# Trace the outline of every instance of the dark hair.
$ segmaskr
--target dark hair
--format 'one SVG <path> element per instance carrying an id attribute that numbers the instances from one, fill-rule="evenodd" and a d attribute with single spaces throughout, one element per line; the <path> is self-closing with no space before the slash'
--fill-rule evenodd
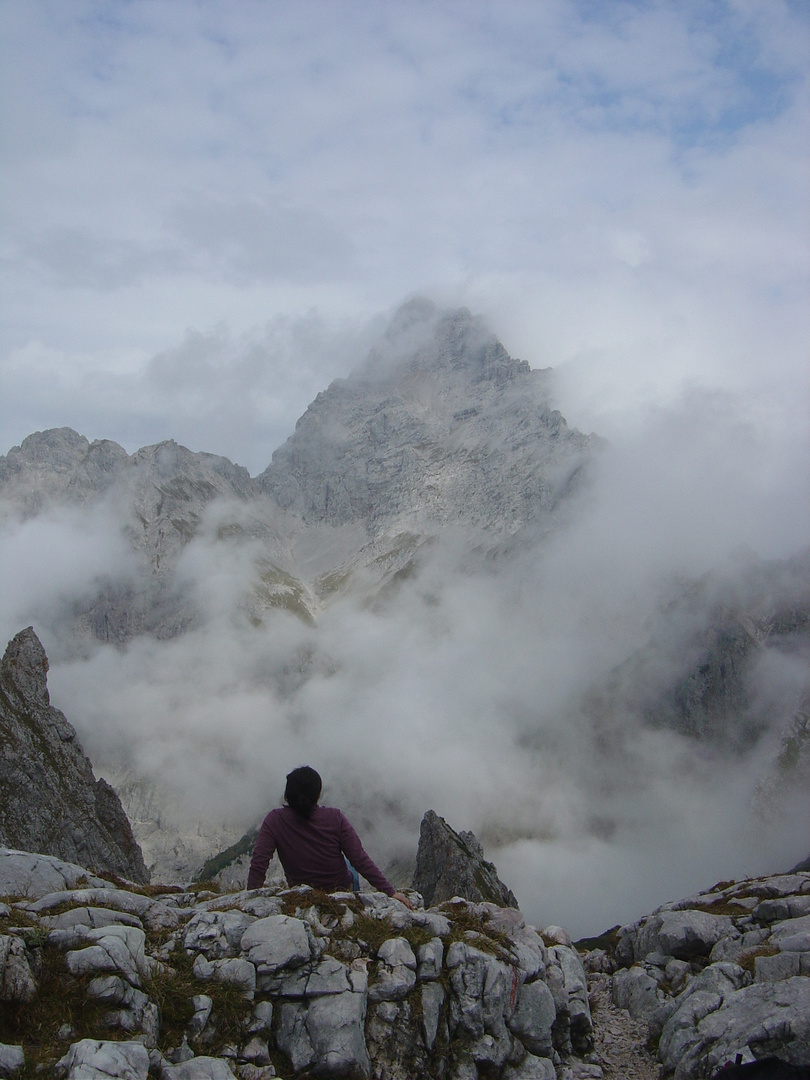
<path id="1" fill-rule="evenodd" d="M 310 818 L 322 791 L 322 783 L 321 778 L 317 771 L 309 766 L 303 766 L 295 769 L 287 775 L 284 800 L 296 814 L 304 818 Z"/>

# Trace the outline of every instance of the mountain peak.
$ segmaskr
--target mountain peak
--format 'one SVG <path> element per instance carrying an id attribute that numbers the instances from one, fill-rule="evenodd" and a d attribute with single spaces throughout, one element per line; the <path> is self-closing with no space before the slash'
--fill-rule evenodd
<path id="1" fill-rule="evenodd" d="M 511 378 L 526 376 L 530 371 L 528 363 L 511 357 L 481 317 L 475 316 L 466 308 L 442 309 L 426 298 L 415 298 L 400 307 L 394 315 L 378 346 L 371 351 L 363 364 L 349 377 L 349 381 L 399 381 L 417 372 L 429 372 L 438 377 L 443 373 L 458 383 L 465 375 L 473 380 L 489 379 L 501 382 Z"/>
<path id="2" fill-rule="evenodd" d="M 427 300 L 415 299 L 399 309 L 378 346 L 356 372 L 320 393 L 297 423 L 294 434 L 276 453 L 258 482 L 281 506 L 298 512 L 306 523 L 340 525 L 362 522 L 371 536 L 391 527 L 420 530 L 447 523 L 476 526 L 510 534 L 526 522 L 550 511 L 589 450 L 589 438 L 568 428 L 562 416 L 550 408 L 543 382 L 526 362 L 512 358 L 484 322 L 465 309 L 441 310 Z"/>

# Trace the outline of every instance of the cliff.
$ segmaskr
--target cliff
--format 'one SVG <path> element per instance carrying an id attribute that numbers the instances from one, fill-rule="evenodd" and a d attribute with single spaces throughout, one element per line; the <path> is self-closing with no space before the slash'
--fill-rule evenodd
<path id="1" fill-rule="evenodd" d="M 64 714 L 50 704 L 47 682 L 48 659 L 32 627 L 17 633 L 6 649 L 0 668 L 0 843 L 15 848 L 38 851 L 138 882 L 149 880 L 141 852 L 117 795 L 103 779 L 95 779 L 91 763 L 79 744 L 76 733 Z"/>

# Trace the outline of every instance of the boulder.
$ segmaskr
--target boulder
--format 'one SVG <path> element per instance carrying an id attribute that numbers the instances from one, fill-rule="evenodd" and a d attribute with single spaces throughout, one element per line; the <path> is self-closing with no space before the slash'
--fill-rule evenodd
<path id="1" fill-rule="evenodd" d="M 375 980 L 369 985 L 369 997 L 370 1001 L 398 1000 L 406 997 L 415 987 L 417 962 L 411 947 L 404 938 L 392 938 L 382 943 L 377 953 L 377 971 Z"/>
<path id="2" fill-rule="evenodd" d="M 206 1056 L 197 1056 L 190 1060 L 176 1064 L 162 1064 L 159 1075 L 161 1080 L 234 1080 L 234 1074 L 226 1061 L 221 1058 Z"/>
<path id="3" fill-rule="evenodd" d="M 2 935 L 0 939 L 0 1000 L 13 1003 L 28 1003 L 32 1001 L 37 991 L 37 982 L 29 963 L 29 958 L 23 940 L 17 937 Z"/>
<path id="4" fill-rule="evenodd" d="M 208 961 L 235 957 L 239 955 L 242 939 L 248 927 L 255 922 L 255 918 L 238 910 L 227 911 L 200 911 L 194 914 L 185 927 L 183 938 L 183 945 L 187 952 L 202 953 Z"/>
<path id="5" fill-rule="evenodd" d="M 11 1078 L 11 1080 L 21 1072 L 25 1065 L 25 1056 L 22 1047 L 18 1045 L 0 1044 L 0 1078 Z"/>
<path id="6" fill-rule="evenodd" d="M 719 884 L 709 891 L 666 906 L 619 931 L 613 959 L 619 968 L 613 975 L 613 1001 L 648 1021 L 651 1036 L 659 1036 L 658 1055 L 664 1078 L 706 1077 L 741 1053 L 762 1059 L 772 1054 L 785 1063 L 810 1067 L 810 921 L 807 905 L 810 895 L 810 873 L 797 872 Z"/>
<path id="7" fill-rule="evenodd" d="M 366 993 L 350 991 L 314 997 L 309 1002 L 283 1001 L 279 1008 L 278 1046 L 290 1059 L 295 1072 L 311 1069 L 316 1075 L 340 1077 L 353 1075 L 364 1079 L 372 1076 L 372 1067 L 365 1041 Z"/>
<path id="8" fill-rule="evenodd" d="M 72 1045 L 67 1053 L 54 1067 L 54 1075 L 61 1080 L 147 1080 L 150 1062 L 147 1048 L 140 1042 L 99 1041 L 86 1039 Z"/>
<path id="9" fill-rule="evenodd" d="M 257 970 L 259 978 L 271 976 L 281 969 L 298 967 L 311 958 L 311 951 L 305 923 L 299 919 L 284 915 L 272 915 L 254 922 L 241 937 L 240 948 Z"/>
<path id="10" fill-rule="evenodd" d="M 24 851 L 0 847 L 0 895 L 22 897 L 34 900 L 58 890 L 71 889 L 81 881 L 105 887 L 107 882 L 88 873 L 86 869 L 78 864 L 65 862 L 58 858 Z"/>
<path id="11" fill-rule="evenodd" d="M 664 1026 L 659 1046 L 659 1057 L 666 1072 L 678 1080 L 688 1080 L 692 1077 L 710 1075 L 744 1046 L 748 1046 L 759 1058 L 773 1053 L 789 1064 L 810 1065 L 810 979 L 795 977 L 778 983 L 755 984 L 725 995 L 708 991 L 701 991 L 691 995 Z"/>

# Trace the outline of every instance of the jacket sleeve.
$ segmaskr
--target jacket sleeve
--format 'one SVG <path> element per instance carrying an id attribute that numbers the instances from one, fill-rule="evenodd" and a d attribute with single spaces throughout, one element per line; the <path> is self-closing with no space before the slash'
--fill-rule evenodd
<path id="1" fill-rule="evenodd" d="M 364 849 L 356 832 L 350 823 L 341 812 L 340 819 L 340 832 L 341 850 L 351 864 L 372 886 L 389 896 L 393 895 L 395 889 L 382 873 Z"/>
<path id="2" fill-rule="evenodd" d="M 255 843 L 247 881 L 247 890 L 260 888 L 264 885 L 267 869 L 276 847 L 276 842 L 273 832 L 271 815 L 267 814 L 261 826 Z"/>

